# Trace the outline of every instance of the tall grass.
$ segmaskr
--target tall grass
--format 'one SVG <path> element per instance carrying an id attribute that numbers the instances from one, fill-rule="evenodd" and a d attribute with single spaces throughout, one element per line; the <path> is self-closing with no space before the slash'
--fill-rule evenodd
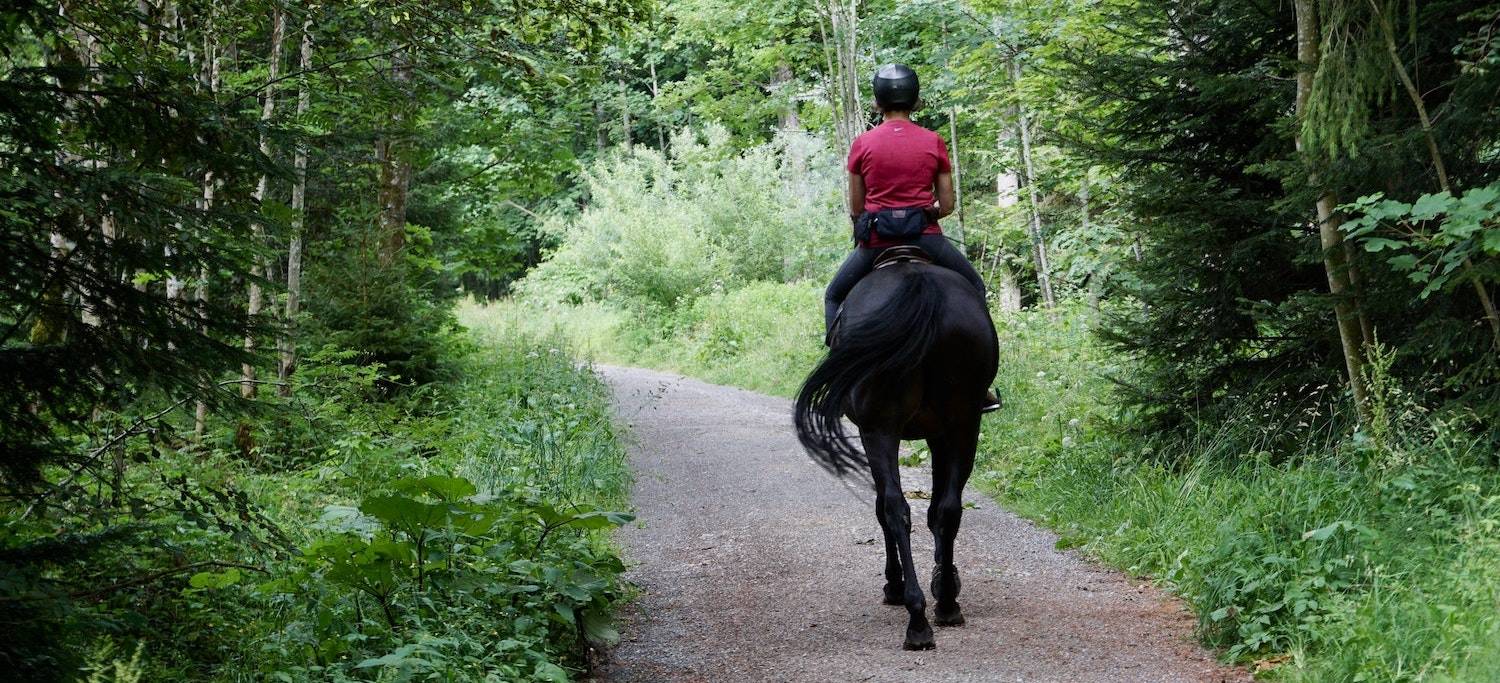
<path id="1" fill-rule="evenodd" d="M 541 492 L 549 499 L 618 507 L 626 502 L 629 478 L 625 455 L 609 412 L 610 398 L 608 391 L 587 366 L 576 363 L 563 339 L 525 340 L 518 335 L 504 333 L 492 327 L 480 326 L 470 329 L 480 346 L 467 362 L 467 371 L 452 386 L 451 420 L 464 428 L 455 430 L 447 445 L 456 460 L 456 471 L 483 489 L 531 488 Z"/>

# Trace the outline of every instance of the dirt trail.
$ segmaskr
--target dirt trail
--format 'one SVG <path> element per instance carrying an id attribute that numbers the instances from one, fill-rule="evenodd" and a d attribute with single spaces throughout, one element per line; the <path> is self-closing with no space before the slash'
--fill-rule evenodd
<path id="1" fill-rule="evenodd" d="M 601 372 L 614 388 L 618 415 L 633 431 L 634 502 L 641 522 L 620 532 L 633 580 L 643 592 L 623 624 L 624 640 L 601 675 L 616 682 L 737 681 L 1067 681 L 1248 681 L 1243 672 L 1221 666 L 1192 640 L 1192 620 L 1183 607 L 1154 588 L 1054 548 L 1056 537 L 971 492 L 956 550 L 967 626 L 937 629 L 937 650 L 910 653 L 901 649 L 906 611 L 881 604 L 883 548 L 869 493 L 849 491 L 807 459 L 791 431 L 789 401 L 642 369 L 602 367 Z M 931 538 L 924 527 L 926 500 L 912 499 L 918 573 L 925 581 L 931 570 Z M 906 491 L 930 489 L 927 472 L 902 470 Z"/>

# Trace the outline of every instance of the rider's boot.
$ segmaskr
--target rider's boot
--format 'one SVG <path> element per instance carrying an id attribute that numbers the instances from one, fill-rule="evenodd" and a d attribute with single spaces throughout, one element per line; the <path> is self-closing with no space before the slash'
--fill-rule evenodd
<path id="1" fill-rule="evenodd" d="M 993 389 L 989 389 L 981 403 L 980 412 L 985 413 L 993 412 L 999 410 L 1002 406 L 1002 401 Z"/>

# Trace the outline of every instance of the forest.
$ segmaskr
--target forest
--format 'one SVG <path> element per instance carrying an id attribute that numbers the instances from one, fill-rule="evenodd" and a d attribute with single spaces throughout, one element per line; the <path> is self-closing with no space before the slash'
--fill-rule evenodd
<path id="1" fill-rule="evenodd" d="M 959 208 L 942 226 L 985 278 L 1000 342 L 1002 411 L 985 420 L 974 484 L 1001 504 L 1058 533 L 1058 545 L 1167 587 L 1192 609 L 1198 638 L 1225 660 L 1277 681 L 1475 681 L 1500 678 L 1500 94 L 1500 3 L 1474 0 L 447 0 L 15 0 L 0 11 L 0 626 L 0 666 L 17 680 L 115 682 L 174 680 L 586 680 L 620 635 L 614 618 L 633 595 L 612 531 L 633 524 L 626 433 L 591 362 L 651 367 L 787 397 L 823 354 L 822 290 L 850 248 L 843 160 L 853 139 L 876 124 L 869 77 L 881 64 L 907 63 L 921 75 L 923 104 L 912 120 L 944 137 L 953 165 Z"/>

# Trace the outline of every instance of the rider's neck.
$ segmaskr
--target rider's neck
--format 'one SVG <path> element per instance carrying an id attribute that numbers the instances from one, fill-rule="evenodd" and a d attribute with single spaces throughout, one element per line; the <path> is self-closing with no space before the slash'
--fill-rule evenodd
<path id="1" fill-rule="evenodd" d="M 897 121 L 911 122 L 910 112 L 898 111 L 884 111 L 882 113 L 884 122 Z"/>

